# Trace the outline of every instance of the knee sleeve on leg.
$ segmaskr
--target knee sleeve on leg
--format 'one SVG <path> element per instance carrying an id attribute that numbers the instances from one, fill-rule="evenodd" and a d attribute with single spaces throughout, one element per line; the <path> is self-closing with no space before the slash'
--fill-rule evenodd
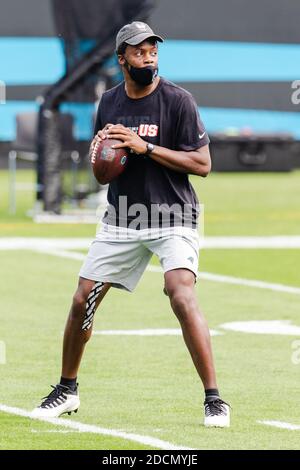
<path id="1" fill-rule="evenodd" d="M 89 295 L 88 296 L 86 304 L 86 311 L 85 316 L 83 321 L 82 330 L 87 330 L 91 327 L 96 309 L 96 302 L 102 289 L 105 283 L 101 282 L 96 282 Z"/>

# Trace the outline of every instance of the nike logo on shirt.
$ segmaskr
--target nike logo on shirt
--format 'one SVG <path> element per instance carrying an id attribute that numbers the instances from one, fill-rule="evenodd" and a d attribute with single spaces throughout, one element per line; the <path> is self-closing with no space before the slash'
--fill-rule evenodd
<path id="1" fill-rule="evenodd" d="M 202 139 L 206 133 L 205 131 L 203 134 L 199 134 L 199 138 Z"/>

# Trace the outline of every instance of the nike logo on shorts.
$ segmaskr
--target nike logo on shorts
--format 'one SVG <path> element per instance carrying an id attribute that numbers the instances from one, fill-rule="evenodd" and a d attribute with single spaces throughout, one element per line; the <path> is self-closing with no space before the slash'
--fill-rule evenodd
<path id="1" fill-rule="evenodd" d="M 202 139 L 206 133 L 205 131 L 203 134 L 199 134 L 199 138 Z"/>

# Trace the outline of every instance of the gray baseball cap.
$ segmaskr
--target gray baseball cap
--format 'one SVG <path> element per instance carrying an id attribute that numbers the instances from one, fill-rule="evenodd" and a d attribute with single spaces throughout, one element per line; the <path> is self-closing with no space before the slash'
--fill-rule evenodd
<path id="1" fill-rule="evenodd" d="M 125 43 L 133 46 L 139 44 L 147 39 L 151 37 L 155 38 L 158 41 L 163 42 L 163 38 L 155 34 L 148 24 L 138 21 L 134 21 L 134 22 L 124 25 L 119 31 L 116 37 L 116 51 L 122 43 Z"/>

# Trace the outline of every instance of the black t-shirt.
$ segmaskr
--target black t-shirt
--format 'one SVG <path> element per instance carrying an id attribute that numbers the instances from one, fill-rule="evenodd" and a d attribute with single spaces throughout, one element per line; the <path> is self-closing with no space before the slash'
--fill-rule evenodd
<path id="1" fill-rule="evenodd" d="M 172 170 L 158 163 L 149 156 L 143 155 L 130 154 L 126 169 L 119 177 L 110 183 L 108 191 L 108 209 L 105 214 L 103 221 L 109 224 L 124 226 L 138 229 L 158 226 L 168 226 L 168 216 L 171 225 L 195 225 L 198 215 L 198 200 L 187 174 Z M 145 141 L 174 150 L 193 151 L 209 143 L 209 139 L 199 115 L 196 103 L 190 93 L 169 81 L 161 78 L 159 84 L 151 94 L 139 99 L 131 99 L 126 95 L 124 82 L 103 93 L 98 109 L 95 127 L 95 133 L 109 123 L 116 124 L 120 123 L 138 133 Z M 120 196 L 123 201 L 120 205 Z"/>

